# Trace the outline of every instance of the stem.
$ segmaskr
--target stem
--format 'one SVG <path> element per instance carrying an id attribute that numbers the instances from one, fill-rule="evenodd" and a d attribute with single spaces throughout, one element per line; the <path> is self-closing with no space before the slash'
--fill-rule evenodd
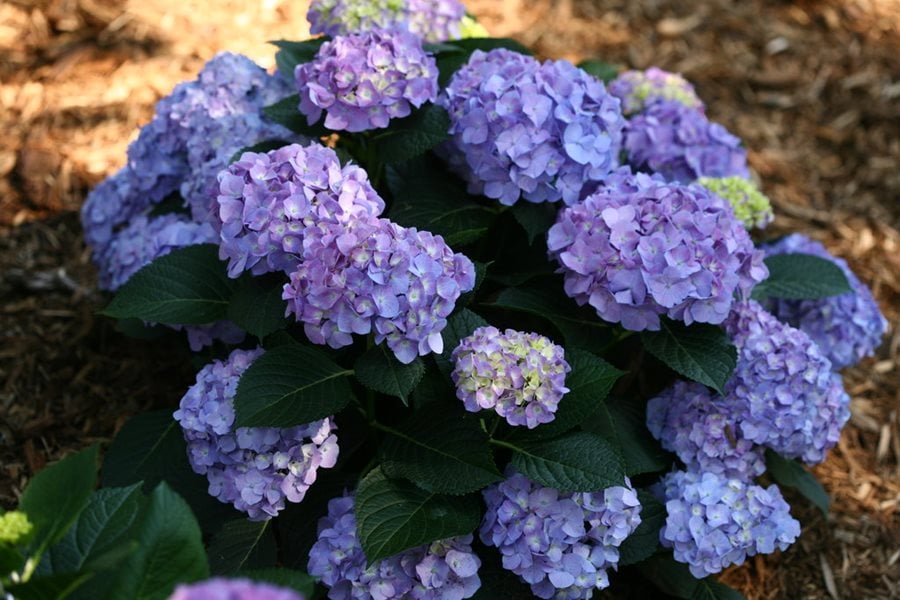
<path id="1" fill-rule="evenodd" d="M 519 447 L 504 441 L 491 438 L 488 443 L 514 451 L 520 451 Z"/>

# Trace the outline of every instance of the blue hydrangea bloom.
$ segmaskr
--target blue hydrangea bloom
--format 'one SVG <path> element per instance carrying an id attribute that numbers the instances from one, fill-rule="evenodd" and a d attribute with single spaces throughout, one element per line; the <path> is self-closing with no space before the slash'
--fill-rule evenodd
<path id="1" fill-rule="evenodd" d="M 749 177 L 745 151 L 739 139 L 720 125 L 709 121 L 703 113 L 676 101 L 656 101 L 628 121 L 624 136 L 624 145 L 630 165 L 638 170 L 660 173 L 668 180 L 689 183 L 701 177 L 725 177 L 732 176 Z"/>
<path id="2" fill-rule="evenodd" d="M 830 360 L 834 370 L 854 365 L 865 357 L 873 355 L 887 330 L 888 324 L 870 290 L 852 271 L 844 260 L 831 255 L 821 243 L 800 234 L 792 234 L 772 244 L 762 247 L 767 256 L 788 253 L 798 253 L 811 254 L 830 261 L 842 270 L 852 288 L 852 292 L 816 300 L 768 299 L 765 307 L 780 320 L 806 333 Z"/>
<path id="3" fill-rule="evenodd" d="M 560 400 L 568 390 L 565 386 L 565 376 L 571 369 L 564 357 L 564 349 L 543 336 L 509 329 L 501 333 L 496 327 L 479 327 L 460 342 L 450 355 L 454 366 L 451 376 L 456 388 L 456 394 L 468 411 L 477 412 L 483 409 L 493 409 L 512 426 L 525 425 L 530 429 L 553 420 Z"/>
<path id="4" fill-rule="evenodd" d="M 310 551 L 308 567 L 309 574 L 319 579 L 329 590 L 328 597 L 334 600 L 364 599 L 385 600 L 407 598 L 419 600 L 459 600 L 472 597 L 481 585 L 478 573 L 481 563 L 471 547 L 473 535 L 461 536 L 433 542 L 375 562 L 369 565 L 357 537 L 353 496 L 349 495 L 330 500 L 328 507 L 328 514 L 320 519 L 318 525 L 318 539 Z"/>
<path id="5" fill-rule="evenodd" d="M 668 474 L 661 483 L 667 514 L 665 526 L 660 530 L 660 540 L 663 546 L 674 550 L 674 560 L 686 563 L 695 577 L 702 578 L 721 571 L 728 566 L 742 564 L 747 557 L 787 549 L 800 534 L 800 523 L 790 515 L 789 508 L 776 485 L 765 488 L 737 479 L 729 479 L 713 472 L 697 473 L 679 471 Z"/>
<path id="6" fill-rule="evenodd" d="M 435 59 L 423 49 L 421 39 L 410 33 L 373 31 L 365 33 L 338 37 L 323 44 L 313 61 L 296 66 L 295 77 L 300 97 L 299 109 L 310 125 L 319 121 L 324 110 L 325 114 L 324 126 L 332 130 L 357 132 L 388 127 L 390 119 L 407 117 L 414 108 L 436 99 L 438 88 L 438 72 Z"/>
<path id="7" fill-rule="evenodd" d="M 470 193 L 485 195 L 507 205 L 515 204 L 521 198 L 531 202 L 553 202 L 561 199 L 567 204 L 576 203 L 585 184 L 604 178 L 617 164 L 625 124 L 618 99 L 606 93 L 603 83 L 565 61 L 549 61 L 542 64 L 534 58 L 504 49 L 496 49 L 489 52 L 475 51 L 467 63 L 455 73 L 439 101 L 450 113 L 452 140 L 440 147 L 451 168 L 467 180 Z"/>
<path id="8" fill-rule="evenodd" d="M 141 190 L 135 174 L 130 167 L 126 166 L 94 187 L 89 193 L 81 209 L 81 220 L 85 242 L 92 247 L 95 261 L 106 252 L 106 248 L 111 242 L 116 231 L 131 218 L 143 212 L 149 204 L 146 196 Z"/>
<path id="9" fill-rule="evenodd" d="M 621 100 L 623 113 L 629 115 L 640 112 L 649 105 L 655 102 L 663 100 L 674 101 L 703 112 L 705 108 L 704 103 L 697 95 L 693 86 L 679 74 L 668 72 L 656 67 L 652 67 L 646 70 L 628 70 L 621 73 L 608 85 L 609 92 Z"/>
<path id="10" fill-rule="evenodd" d="M 220 225 L 220 257 L 229 261 L 228 272 L 232 278 L 247 270 L 256 275 L 271 271 L 290 271 L 297 266 L 304 251 L 304 230 L 319 223 L 341 223 L 377 216 L 384 210 L 384 203 L 370 183 L 364 170 L 354 164 L 342 167 L 335 151 L 316 143 L 306 146 L 290 145 L 265 153 L 246 152 L 219 175 L 218 218 Z"/>
<path id="11" fill-rule="evenodd" d="M 365 335 L 374 331 L 376 344 L 385 342 L 400 361 L 407 364 L 420 355 L 443 352 L 442 331 L 459 295 L 474 288 L 475 274 L 473 263 L 462 254 L 454 254 L 441 237 L 424 231 L 399 226 L 385 219 L 353 220 L 349 225 L 320 223 L 305 230 L 303 259 L 284 287 L 283 298 L 288 301 L 288 313 L 304 324 L 306 335 L 314 343 L 339 348 L 352 343 L 352 334 Z"/>
<path id="12" fill-rule="evenodd" d="M 726 402 L 736 414 L 742 437 L 757 444 L 764 445 L 787 457 L 800 459 L 809 464 L 822 463 L 828 450 L 837 443 L 842 428 L 850 418 L 850 399 L 844 389 L 840 376 L 832 372 L 832 366 L 819 347 L 803 332 L 779 321 L 754 301 L 746 301 L 737 305 L 724 326 L 738 349 L 737 366 L 725 389 Z"/>
<path id="13" fill-rule="evenodd" d="M 234 428 L 234 398 L 241 375 L 263 352 L 262 348 L 250 351 L 236 349 L 223 361 L 216 360 L 201 369 L 194 385 L 189 388 L 174 416 L 181 426 L 187 444 L 189 461 L 194 471 L 207 477 L 210 495 L 248 514 L 250 520 L 265 520 L 277 515 L 287 502 L 300 502 L 316 479 L 318 469 L 334 467 L 339 453 L 334 422 L 330 417 L 300 426 L 287 428 L 255 427 Z"/>
<path id="14" fill-rule="evenodd" d="M 721 323 L 727 316 L 737 295 L 747 296 L 754 285 L 769 276 L 761 252 L 756 250 L 748 234 L 727 203 L 702 187 L 660 182 L 657 178 L 619 173 L 613 177 L 611 187 L 602 186 L 580 203 L 561 210 L 547 237 L 549 255 L 558 262 L 565 277 L 565 292 L 581 305 L 588 304 L 595 309 L 599 317 L 634 331 L 660 329 L 659 315 L 686 322 Z"/>
<path id="15" fill-rule="evenodd" d="M 465 6 L 458 0 L 312 0 L 307 16 L 311 25 L 310 30 L 314 35 L 320 33 L 333 37 L 372 31 L 408 31 L 428 42 L 441 42 L 460 38 L 462 22 L 465 16 Z"/>
<path id="16" fill-rule="evenodd" d="M 607 570 L 617 568 L 620 544 L 640 525 L 641 506 L 636 493 L 627 478 L 624 485 L 590 493 L 564 493 L 538 485 L 510 468 L 505 481 L 484 490 L 483 494 L 487 508 L 480 531 L 481 540 L 487 545 L 496 547 L 501 553 L 503 566 L 522 578 L 538 598 L 588 599 L 592 597 L 594 590 L 606 588 L 609 584 Z"/>
<path id="17" fill-rule="evenodd" d="M 268 584 L 242 579 L 215 578 L 196 583 L 178 585 L 168 600 L 304 600 L 304 596 L 293 590 Z"/>
<path id="18" fill-rule="evenodd" d="M 647 427 L 654 437 L 659 440 L 664 448 L 675 453 L 691 472 L 710 472 L 728 478 L 748 480 L 765 472 L 764 450 L 743 438 L 737 420 L 739 416 L 726 398 L 720 396 L 699 383 L 678 381 L 648 402 L 646 420 Z"/>

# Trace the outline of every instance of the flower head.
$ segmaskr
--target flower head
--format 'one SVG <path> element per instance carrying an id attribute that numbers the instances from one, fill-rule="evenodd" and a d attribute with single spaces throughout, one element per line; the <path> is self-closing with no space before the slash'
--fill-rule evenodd
<path id="1" fill-rule="evenodd" d="M 522 475 L 510 470 L 506 480 L 483 491 L 487 509 L 480 531 L 481 540 L 487 545 L 496 547 L 500 551 L 503 567 L 522 577 L 538 598 L 560 598 L 583 599 L 591 598 L 594 590 L 609 586 L 607 570 L 616 568 L 619 560 L 619 546 L 640 524 L 641 506 L 636 493 L 627 478 L 624 485 L 590 493 L 565 493 L 533 483 Z"/>
<path id="2" fill-rule="evenodd" d="M 652 103 L 628 121 L 625 132 L 624 144 L 629 164 L 639 170 L 660 173 L 668 180 L 689 183 L 701 177 L 722 177 L 737 176 L 747 178 L 749 174 L 745 152 L 739 139 L 720 125 L 709 121 L 702 112 L 676 101 L 666 100 Z"/>
<path id="3" fill-rule="evenodd" d="M 467 63 L 455 73 L 439 101 L 450 113 L 452 138 L 441 149 L 451 167 L 467 180 L 470 192 L 494 198 L 507 205 L 515 204 L 520 197 L 531 202 L 553 202 L 561 199 L 568 204 L 576 203 L 584 184 L 604 178 L 616 166 L 625 123 L 617 99 L 606 92 L 603 83 L 565 61 L 541 63 L 534 58 L 504 49 L 496 49 L 489 52 L 475 51 Z"/>
<path id="4" fill-rule="evenodd" d="M 313 34 L 322 33 L 330 37 L 343 36 L 373 31 L 409 31 L 427 42 L 442 42 L 461 38 L 466 7 L 458 0 L 312 0 L 307 16 L 311 25 L 310 30 Z"/>
<path id="5" fill-rule="evenodd" d="M 844 294 L 815 300 L 768 299 L 765 307 L 780 320 L 806 333 L 818 346 L 836 369 L 854 365 L 866 356 L 872 356 L 889 326 L 870 290 L 852 271 L 844 260 L 831 255 L 822 244 L 800 234 L 792 234 L 762 249 L 769 256 L 786 253 L 800 253 L 811 254 L 830 261 L 841 268 L 853 291 Z"/>
<path id="6" fill-rule="evenodd" d="M 20 511 L 11 511 L 0 515 L 0 545 L 7 544 L 19 544 L 29 536 L 33 529 L 33 525 L 30 521 L 25 513 Z"/>
<path id="7" fill-rule="evenodd" d="M 737 218 L 741 220 L 747 229 L 758 228 L 764 228 L 773 221 L 774 216 L 769 199 L 759 191 L 751 181 L 742 177 L 733 176 L 729 177 L 701 177 L 697 183 L 729 202 L 735 212 Z"/>
<path id="8" fill-rule="evenodd" d="M 308 572 L 329 588 L 328 597 L 334 600 L 365 599 L 385 600 L 407 598 L 418 600 L 460 600 L 472 597 L 480 586 L 478 572 L 481 562 L 471 548 L 472 536 L 468 535 L 433 542 L 375 562 L 369 566 L 358 538 L 354 510 L 354 498 L 349 495 L 330 500 L 328 507 L 328 514 L 320 519 L 318 525 L 318 539 L 310 551 Z"/>
<path id="9" fill-rule="evenodd" d="M 637 70 L 628 70 L 621 73 L 609 84 L 609 92 L 621 100 L 623 112 L 627 115 L 640 112 L 649 105 L 655 102 L 663 100 L 674 101 L 703 112 L 705 107 L 701 99 L 697 95 L 693 86 L 679 74 L 668 72 L 655 67 L 643 71 Z"/>
<path id="10" fill-rule="evenodd" d="M 769 274 L 748 234 L 725 201 L 700 187 L 661 182 L 654 177 L 617 174 L 610 186 L 602 186 L 580 203 L 560 211 L 556 223 L 548 232 L 548 251 L 565 275 L 565 292 L 581 305 L 590 304 L 604 320 L 617 323 L 630 330 L 659 329 L 659 315 L 686 322 L 721 323 L 727 316 L 737 294 L 748 295 L 753 286 Z"/>
<path id="11" fill-rule="evenodd" d="M 662 546 L 674 549 L 674 560 L 686 563 L 695 577 L 702 578 L 721 571 L 728 566 L 743 563 L 747 557 L 786 549 L 795 541 L 800 532 L 799 522 L 790 515 L 789 508 L 776 485 L 765 488 L 737 479 L 729 479 L 713 472 L 697 473 L 679 471 L 671 473 L 661 481 L 667 514 L 666 523 L 659 533 Z"/>
<path id="12" fill-rule="evenodd" d="M 225 361 L 216 360 L 201 369 L 194 385 L 189 388 L 174 416 L 181 426 L 188 448 L 189 461 L 195 473 L 207 475 L 210 495 L 248 514 L 250 520 L 265 520 L 277 515 L 287 502 L 301 502 L 308 488 L 315 482 L 318 469 L 334 467 L 338 454 L 337 438 L 334 433 L 335 425 L 330 417 L 300 426 L 286 428 L 256 427 L 235 428 L 234 398 L 241 374 L 264 352 L 260 349 L 248 351 L 238 349 L 233 351 Z"/>
<path id="13" fill-rule="evenodd" d="M 316 123 L 325 111 L 325 126 L 332 130 L 357 132 L 388 127 L 390 119 L 407 117 L 414 108 L 436 99 L 438 72 L 434 58 L 423 50 L 421 39 L 410 33 L 373 31 L 364 33 L 338 37 L 322 45 L 313 61 L 298 65 L 295 70 L 295 80 L 300 93 L 299 109 L 311 125 Z"/>
<path id="14" fill-rule="evenodd" d="M 502 333 L 494 327 L 480 327 L 459 343 L 450 356 L 455 366 L 452 375 L 458 397 L 468 411 L 477 412 L 482 409 L 493 409 L 512 426 L 523 425 L 533 428 L 553 420 L 560 400 L 568 390 L 565 386 L 565 376 L 572 369 L 564 358 L 564 350 L 544 336 L 507 329 Z"/>
<path id="15" fill-rule="evenodd" d="M 215 578 L 197 583 L 178 585 L 168 600 L 304 600 L 303 595 L 295 591 L 265 583 L 254 582 L 246 579 L 236 579 Z"/>

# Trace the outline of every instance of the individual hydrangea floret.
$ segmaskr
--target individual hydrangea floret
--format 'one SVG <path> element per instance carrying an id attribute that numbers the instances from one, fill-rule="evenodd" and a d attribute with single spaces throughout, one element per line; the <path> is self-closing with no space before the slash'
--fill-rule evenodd
<path id="1" fill-rule="evenodd" d="M 0 545 L 5 544 L 19 544 L 29 536 L 33 529 L 33 525 L 30 521 L 25 513 L 20 511 L 10 511 L 0 515 Z"/>
<path id="2" fill-rule="evenodd" d="M 609 587 L 608 570 L 617 568 L 620 544 L 640 525 L 641 506 L 636 493 L 627 478 L 624 485 L 590 493 L 565 493 L 538 485 L 515 471 L 509 470 L 505 481 L 486 489 L 483 493 L 487 508 L 480 532 L 482 542 L 499 550 L 503 566 L 522 578 L 538 598 L 588 599 L 592 597 L 594 590 Z"/>
<path id="3" fill-rule="evenodd" d="M 661 482 L 667 515 L 665 526 L 660 531 L 660 540 L 663 546 L 674 550 L 674 559 L 687 564 L 695 577 L 702 578 L 719 572 L 728 566 L 742 564 L 747 557 L 787 549 L 800 534 L 800 523 L 790 515 L 789 508 L 776 484 L 765 488 L 737 479 L 730 479 L 714 473 L 679 472 L 670 473 Z"/>
<path id="4" fill-rule="evenodd" d="M 472 597 L 481 585 L 478 573 L 481 563 L 471 547 L 473 536 L 467 535 L 436 541 L 369 564 L 358 539 L 354 509 L 354 498 L 349 495 L 332 499 L 328 505 L 328 514 L 319 520 L 317 541 L 310 550 L 308 572 L 329 588 L 328 597 L 334 600 L 363 599 L 385 600 L 407 598 L 419 600 L 460 600 Z"/>
<path id="5" fill-rule="evenodd" d="M 758 190 L 756 186 L 749 180 L 742 177 L 733 176 L 720 178 L 702 177 L 696 182 L 729 202 L 738 218 L 742 221 L 747 229 L 758 228 L 764 228 L 774 220 L 774 216 L 770 200 Z"/>
<path id="6" fill-rule="evenodd" d="M 749 177 L 745 150 L 741 145 L 740 139 L 730 133 L 721 125 L 710 121 L 700 111 L 675 101 L 659 101 L 651 104 L 628 121 L 624 137 L 624 145 L 630 165 L 638 170 L 659 173 L 668 180 L 689 183 L 701 177 Z"/>
<path id="7" fill-rule="evenodd" d="M 569 390 L 565 386 L 565 376 L 572 369 L 565 360 L 563 348 L 554 344 L 546 337 L 533 333 L 526 333 L 508 329 L 501 333 L 496 327 L 479 327 L 454 349 L 450 358 L 455 366 L 451 375 L 456 388 L 456 394 L 468 411 L 475 412 L 484 409 L 493 409 L 511 425 L 533 428 L 553 420 L 560 400 Z"/>
<path id="8" fill-rule="evenodd" d="M 845 260 L 831 255 L 822 244 L 800 234 L 793 234 L 762 248 L 767 256 L 788 253 L 798 253 L 811 254 L 830 261 L 841 269 L 849 282 L 852 292 L 815 300 L 768 299 L 765 307 L 780 320 L 805 332 L 831 361 L 834 370 L 854 365 L 864 358 L 874 354 L 888 328 L 888 324 L 870 290 L 851 270 Z"/>
<path id="9" fill-rule="evenodd" d="M 304 600 L 304 596 L 293 590 L 265 583 L 242 579 L 215 578 L 197 583 L 178 585 L 168 600 Z"/>
<path id="10" fill-rule="evenodd" d="M 260 349 L 249 351 L 237 349 L 224 361 L 216 360 L 201 369 L 194 385 L 189 388 L 174 416 L 181 426 L 188 448 L 189 461 L 195 473 L 207 475 L 210 495 L 248 514 L 250 520 L 265 520 L 277 515 L 287 502 L 300 502 L 316 479 L 318 469 L 334 467 L 338 454 L 337 438 L 334 433 L 335 425 L 330 417 L 303 425 L 288 428 L 254 427 L 235 428 L 234 398 L 241 375 L 264 352 Z"/>
<path id="11" fill-rule="evenodd" d="M 787 457 L 800 459 L 810 465 L 824 460 L 827 451 L 837 443 L 842 428 L 850 417 L 850 399 L 844 389 L 840 376 L 832 372 L 832 365 L 817 345 L 803 332 L 779 321 L 753 300 L 739 303 L 726 323 L 726 330 L 736 346 L 738 353 L 737 366 L 725 389 L 726 402 L 735 413 L 742 437 L 757 444 L 764 445 Z"/>
<path id="12" fill-rule="evenodd" d="M 582 188 L 590 182 L 600 180 L 616 167 L 625 124 L 618 99 L 607 93 L 603 83 L 565 61 L 545 62 L 505 49 L 496 49 L 487 53 L 476 50 L 465 65 L 456 72 L 439 101 L 450 113 L 452 139 L 440 148 L 452 169 L 466 179 L 470 193 L 485 195 L 511 206 L 521 198 L 531 202 L 554 202 L 561 199 L 568 205 L 578 201 Z"/>
<path id="13" fill-rule="evenodd" d="M 304 231 L 314 225 L 324 223 L 346 223 L 352 220 L 378 216 L 384 209 L 384 203 L 370 183 L 364 170 L 355 165 L 342 166 L 334 150 L 315 143 L 308 146 L 294 144 L 265 153 L 246 152 L 219 175 L 218 216 L 221 227 L 220 257 L 229 261 L 228 272 L 232 278 L 247 270 L 256 275 L 271 271 L 290 271 L 297 266 L 304 251 Z"/>
<path id="14" fill-rule="evenodd" d="M 465 15 L 465 6 L 458 0 L 312 0 L 307 16 L 311 25 L 310 30 L 313 34 L 321 33 L 331 37 L 342 36 L 372 31 L 409 31 L 427 42 L 442 42 L 463 37 L 462 31 Z"/>
<path id="15" fill-rule="evenodd" d="M 388 127 L 390 119 L 406 117 L 416 108 L 436 99 L 438 88 L 438 72 L 434 58 L 425 52 L 420 39 L 409 32 L 374 32 L 338 37 L 323 44 L 312 61 L 298 65 L 295 70 L 295 80 L 300 93 L 299 109 L 311 126 L 319 120 L 324 110 L 325 114 L 324 126 L 332 130 L 357 132 Z"/>
<path id="16" fill-rule="evenodd" d="M 737 295 L 748 295 L 753 286 L 767 277 L 768 271 L 748 234 L 725 201 L 701 187 L 661 182 L 653 177 L 620 175 L 614 178 L 614 185 L 599 188 L 582 202 L 559 212 L 556 223 L 548 231 L 548 250 L 565 276 L 565 292 L 581 305 L 590 304 L 601 318 L 634 331 L 660 329 L 660 314 L 685 322 L 721 323 L 727 316 Z"/>
<path id="17" fill-rule="evenodd" d="M 621 100 L 623 113 L 629 115 L 640 112 L 649 105 L 658 101 L 665 100 L 678 102 L 686 106 L 703 112 L 705 108 L 703 102 L 697 95 L 693 86 L 679 74 L 668 72 L 655 67 L 644 70 L 628 70 L 621 73 L 608 84 L 609 92 Z"/>
<path id="18" fill-rule="evenodd" d="M 304 324 L 306 335 L 312 342 L 338 348 L 352 344 L 352 334 L 365 335 L 373 331 L 376 343 L 385 343 L 402 363 L 411 363 L 417 356 L 443 352 L 442 332 L 460 294 L 473 289 L 475 280 L 474 266 L 468 258 L 451 250 L 440 236 L 397 225 L 385 219 L 354 220 L 349 226 L 322 224 L 305 231 L 303 260 L 290 277 L 290 282 L 284 286 L 283 299 L 288 300 L 288 313 Z"/>
<path id="19" fill-rule="evenodd" d="M 729 478 L 748 480 L 765 472 L 764 448 L 755 445 L 741 436 L 736 413 L 727 400 L 699 383 L 678 381 L 648 402 L 646 422 L 648 429 L 664 448 L 675 453 L 691 472 L 710 472 Z"/>

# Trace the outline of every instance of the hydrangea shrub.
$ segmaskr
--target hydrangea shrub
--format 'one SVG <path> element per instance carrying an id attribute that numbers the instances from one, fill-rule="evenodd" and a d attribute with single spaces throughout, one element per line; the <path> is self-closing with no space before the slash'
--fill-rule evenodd
<path id="1" fill-rule="evenodd" d="M 160 409 L 130 418 L 106 450 L 97 491 L 97 446 L 55 464 L 32 480 L 17 511 L 0 516 L 0 593 L 36 598 L 54 584 L 85 598 L 563 598 L 590 598 L 606 588 L 640 580 L 683 598 L 730 590 L 706 579 L 755 555 L 786 550 L 801 533 L 779 486 L 793 486 L 826 511 L 827 496 L 803 465 L 822 462 L 849 418 L 849 400 L 838 370 L 874 353 L 886 325 L 870 293 L 842 261 L 804 237 L 756 241 L 747 230 L 769 225 L 773 211 L 751 177 L 743 143 L 707 117 L 701 95 L 681 76 L 655 69 L 614 74 L 610 65 L 537 60 L 513 40 L 489 38 L 455 0 L 315 0 L 308 13 L 315 41 L 277 41 L 278 74 L 268 73 L 244 57 L 222 53 L 164 99 L 128 151 L 128 165 L 93 189 L 81 212 L 86 238 L 109 302 L 102 312 L 133 334 L 186 330 L 198 375 L 180 398 L 159 398 Z"/>

